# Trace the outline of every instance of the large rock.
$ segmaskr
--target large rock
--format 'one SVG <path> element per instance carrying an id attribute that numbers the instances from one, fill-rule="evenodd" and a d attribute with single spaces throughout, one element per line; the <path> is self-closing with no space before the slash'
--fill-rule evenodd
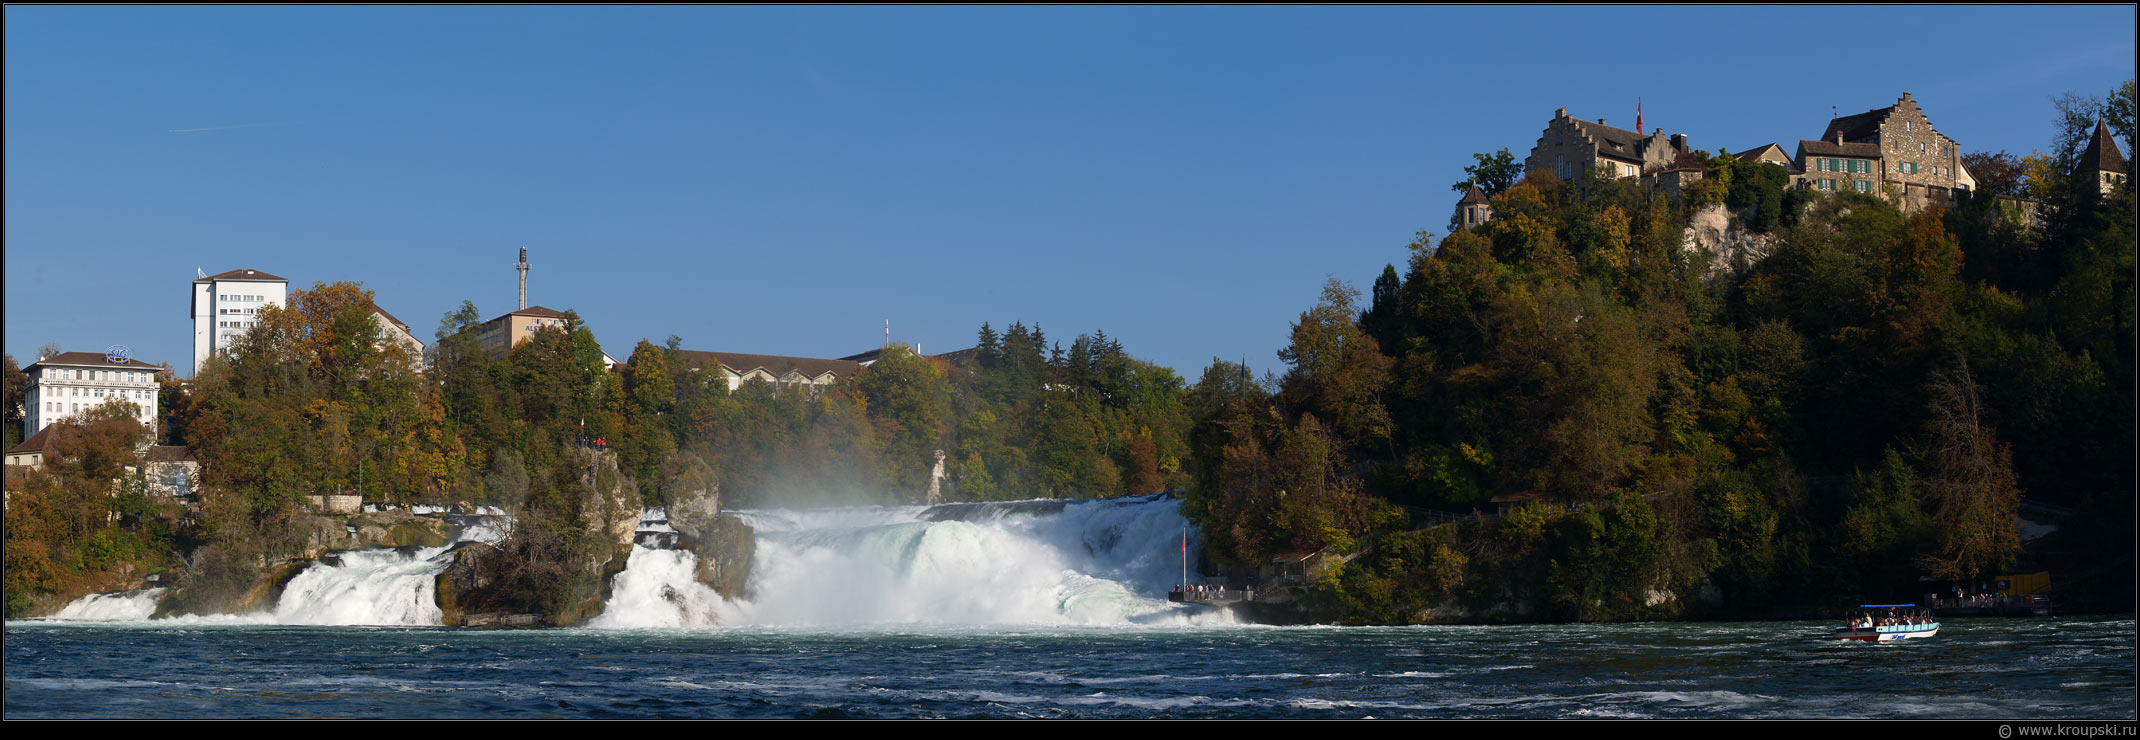
<path id="1" fill-rule="evenodd" d="M 1779 240 L 1774 234 L 1758 234 L 1749 232 L 1741 221 L 1732 217 L 1724 206 L 1712 203 L 1691 215 L 1683 240 L 1688 247 L 1708 256 L 1710 274 L 1726 274 L 1742 271 L 1772 254 Z"/>
<path id="2" fill-rule="evenodd" d="M 695 537 L 679 537 L 679 545 L 695 553 L 698 563 L 696 578 L 726 599 L 734 600 L 744 596 L 755 549 L 755 530 L 736 516 L 723 515 L 716 518 Z"/>
<path id="3" fill-rule="evenodd" d="M 449 626 L 459 626 L 465 623 L 465 604 L 469 595 L 480 594 L 493 587 L 491 579 L 485 576 L 480 565 L 484 558 L 493 556 L 500 551 L 492 545 L 472 542 L 461 545 L 453 551 L 453 562 L 434 577 L 434 597 L 442 613 L 442 623 Z"/>
<path id="4" fill-rule="evenodd" d="M 305 554 L 308 558 L 316 559 L 331 551 L 360 549 L 374 547 L 441 547 L 453 542 L 457 527 L 450 522 L 437 518 L 412 515 L 404 512 L 378 512 L 342 515 L 303 514 L 293 518 L 293 525 L 302 532 Z"/>
<path id="5" fill-rule="evenodd" d="M 531 520 L 525 511 L 515 528 L 521 530 L 497 546 L 473 544 L 456 549 L 454 563 L 437 576 L 435 591 L 447 625 L 491 624 L 508 625 L 528 621 L 524 615 L 536 615 L 541 624 L 558 627 L 573 624 L 602 613 L 613 576 L 625 569 L 642 513 L 635 485 L 618 472 L 613 453 L 585 451 L 576 459 L 563 462 L 593 474 L 593 490 L 578 497 L 574 519 L 585 528 L 561 539 L 555 533 L 544 535 L 544 523 Z"/>
<path id="6" fill-rule="evenodd" d="M 720 497 L 718 486 L 710 486 L 680 493 L 667 507 L 668 522 L 680 535 L 680 539 L 689 540 L 702 539 L 710 535 L 720 514 Z"/>
<path id="7" fill-rule="evenodd" d="M 196 560 L 206 560 L 189 565 L 189 572 L 160 600 L 152 618 L 158 619 L 178 615 L 245 614 L 273 610 L 288 583 L 312 564 L 313 559 L 301 558 L 278 561 L 263 568 L 239 563 L 246 558 L 204 551 Z"/>

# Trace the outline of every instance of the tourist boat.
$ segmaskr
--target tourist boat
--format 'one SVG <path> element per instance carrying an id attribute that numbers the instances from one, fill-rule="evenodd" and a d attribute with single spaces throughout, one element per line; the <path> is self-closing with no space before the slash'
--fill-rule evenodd
<path id="1" fill-rule="evenodd" d="M 1835 629 L 1830 639 L 1881 642 L 1930 637 L 1937 635 L 1940 624 L 1935 620 L 1913 624 L 1880 625 L 1876 617 L 1870 624 L 1863 620 L 1853 618 L 1849 624 Z M 1860 609 L 1884 609 L 1915 608 L 1916 604 L 1889 604 L 1885 605 L 1860 605 Z"/>

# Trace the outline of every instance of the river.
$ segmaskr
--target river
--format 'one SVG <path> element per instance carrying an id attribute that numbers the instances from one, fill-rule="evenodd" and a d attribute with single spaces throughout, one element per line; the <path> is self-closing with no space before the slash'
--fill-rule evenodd
<path id="1" fill-rule="evenodd" d="M 640 547 L 616 582 L 606 612 L 582 628 L 519 631 L 440 628 L 429 583 L 453 555 L 442 548 L 354 552 L 317 564 L 291 582 L 276 608 L 255 614 L 149 620 L 160 591 L 86 597 L 54 618 L 5 624 L 5 718 L 603 718 L 904 717 L 1203 718 L 1915 718 L 2134 719 L 2136 626 L 2132 616 L 1945 620 L 1939 636 L 1882 645 L 1819 640 L 1825 621 L 1396 627 L 1262 627 L 1164 599 L 1179 574 L 1184 523 L 1169 499 L 743 512 L 760 536 L 749 596 L 730 602 L 695 582 L 690 552 Z M 653 513 L 647 531 L 666 530 Z"/>

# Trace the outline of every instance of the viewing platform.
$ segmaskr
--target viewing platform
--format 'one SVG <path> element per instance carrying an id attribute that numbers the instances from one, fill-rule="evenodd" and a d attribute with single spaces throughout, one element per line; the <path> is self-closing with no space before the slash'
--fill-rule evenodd
<path id="1" fill-rule="evenodd" d="M 1185 589 L 1178 586 L 1167 595 L 1170 602 L 1199 604 L 1216 607 L 1223 607 L 1256 600 L 1257 591 L 1253 589 L 1234 589 L 1215 586 L 1190 586 Z"/>

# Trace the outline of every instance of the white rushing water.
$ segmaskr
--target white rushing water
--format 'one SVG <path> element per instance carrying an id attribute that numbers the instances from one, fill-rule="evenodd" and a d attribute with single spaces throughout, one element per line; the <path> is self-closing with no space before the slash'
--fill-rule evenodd
<path id="1" fill-rule="evenodd" d="M 435 600 L 435 576 L 452 562 L 451 547 L 430 548 L 379 548 L 331 553 L 290 580 L 273 609 L 246 615 L 179 615 L 160 620 L 181 623 L 416 626 L 441 624 L 443 615 Z M 69 604 L 48 619 L 88 621 L 143 621 L 151 618 L 165 589 L 154 589 L 89 595 Z M 463 517 L 454 542 L 496 542 L 511 528 L 511 517 L 486 515 Z"/>
<path id="2" fill-rule="evenodd" d="M 410 552 L 391 549 L 372 549 L 337 553 L 339 564 L 316 563 L 288 582 L 273 612 L 275 623 L 309 625 L 391 625 L 410 626 L 442 624 L 443 615 L 435 599 L 435 576 L 451 563 L 449 548 L 423 548 Z"/>
<path id="3" fill-rule="evenodd" d="M 705 628 L 734 623 L 737 619 L 737 610 L 712 589 L 696 580 L 697 558 L 687 550 L 652 549 L 635 545 L 626 570 L 613 579 L 611 595 L 603 614 L 588 622 L 588 627 L 614 629 L 664 628 Z"/>
<path id="4" fill-rule="evenodd" d="M 72 602 L 48 618 L 56 620 L 101 621 L 137 621 L 149 619 L 154 612 L 158 600 L 167 589 L 152 588 L 140 590 L 88 595 Z"/>
<path id="5" fill-rule="evenodd" d="M 758 532 L 748 597 L 735 604 L 737 624 L 814 627 L 895 624 L 978 625 L 1110 625 L 1211 619 L 1202 608 L 1170 604 L 1165 594 L 1181 576 L 1181 541 L 1185 522 L 1171 498 L 1067 502 L 1020 502 L 926 507 L 895 507 L 739 512 Z"/>

